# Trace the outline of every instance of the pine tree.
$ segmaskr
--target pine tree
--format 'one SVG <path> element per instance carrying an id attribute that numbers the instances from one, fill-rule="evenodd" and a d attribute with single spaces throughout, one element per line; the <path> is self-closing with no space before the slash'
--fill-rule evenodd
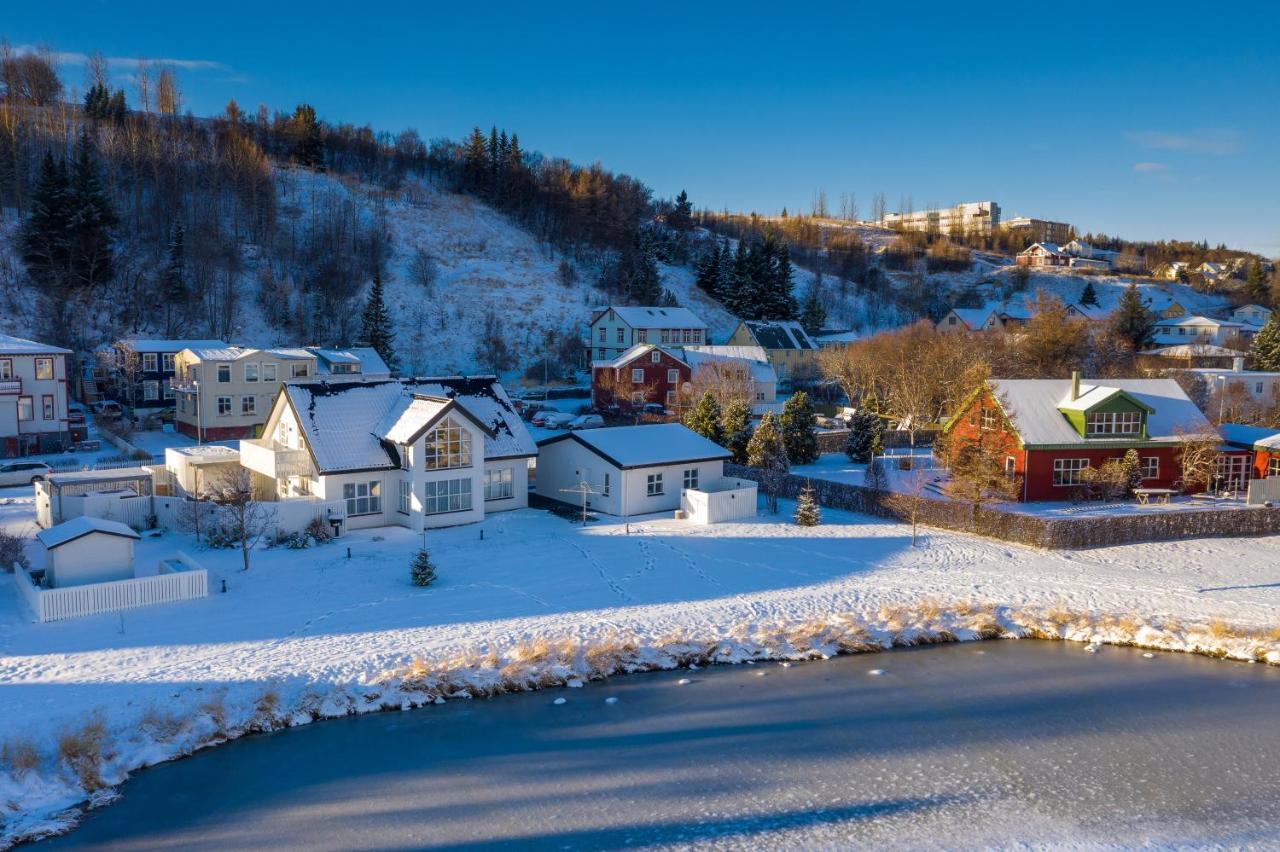
<path id="1" fill-rule="evenodd" d="M 818 526 L 821 522 L 821 510 L 816 498 L 812 485 L 807 481 L 797 499 L 796 509 L 794 515 L 794 520 L 797 525 L 807 527 Z"/>
<path id="2" fill-rule="evenodd" d="M 94 83 L 86 93 L 84 101 L 84 110 L 86 115 L 95 121 L 100 121 L 106 119 L 110 116 L 110 105 L 111 95 L 106 86 L 101 83 Z"/>
<path id="3" fill-rule="evenodd" d="M 882 451 L 882 421 L 874 412 L 864 407 L 859 409 L 849 417 L 849 425 L 850 433 L 846 441 L 844 450 L 849 460 L 854 463 L 868 463 Z"/>
<path id="4" fill-rule="evenodd" d="M 692 205 L 688 198 L 687 192 L 682 189 L 675 200 L 673 208 L 667 218 L 667 225 L 676 231 L 688 231 L 693 227 L 692 214 Z"/>
<path id="5" fill-rule="evenodd" d="M 69 286 L 90 288 L 107 284 L 114 276 L 114 251 L 111 230 L 118 221 L 99 177 L 88 132 L 82 132 L 76 147 L 76 155 L 69 181 L 67 220 L 70 277 Z"/>
<path id="6" fill-rule="evenodd" d="M 1254 370 L 1267 371 L 1280 371 L 1280 310 L 1276 310 L 1255 337 L 1251 345 L 1250 353 Z"/>
<path id="7" fill-rule="evenodd" d="M 61 292 L 67 285 L 65 273 L 69 251 L 69 189 L 65 166 L 46 151 L 35 187 L 30 198 L 30 211 L 22 230 L 22 259 L 32 280 L 48 291 Z"/>
<path id="8" fill-rule="evenodd" d="M 779 490 L 783 479 L 790 469 L 790 463 L 777 418 L 772 412 L 766 412 L 755 430 L 747 446 L 748 465 L 759 469 L 761 478 L 760 483 L 767 496 L 770 510 L 776 514 Z"/>
<path id="9" fill-rule="evenodd" d="M 477 191 L 483 187 L 485 178 L 488 172 L 488 152 L 485 137 L 480 127 L 475 126 L 463 149 L 463 188 L 473 191 Z"/>
<path id="10" fill-rule="evenodd" d="M 664 288 L 657 304 L 661 307 L 679 307 L 679 303 L 673 292 L 669 289 Z"/>
<path id="11" fill-rule="evenodd" d="M 1096 291 L 1092 280 L 1087 280 L 1084 288 L 1079 299 L 1079 304 L 1083 306 L 1094 306 L 1098 305 L 1098 301 Z"/>
<path id="12" fill-rule="evenodd" d="M 636 245 L 625 257 L 627 284 L 627 295 L 630 305 L 656 305 L 660 299 L 662 290 L 660 274 L 657 265 L 656 252 L 651 240 L 642 235 L 637 237 Z"/>
<path id="13" fill-rule="evenodd" d="M 1250 265 L 1246 275 L 1245 290 L 1251 302 L 1264 305 L 1269 302 L 1269 289 L 1260 263 L 1255 259 Z"/>
<path id="14" fill-rule="evenodd" d="M 426 548 L 421 548 L 416 553 L 411 563 L 410 568 L 411 581 L 414 586 L 425 587 L 431 584 L 436 578 L 435 566 L 431 562 Z"/>
<path id="15" fill-rule="evenodd" d="M 185 270 L 185 234 L 181 221 L 175 221 L 172 229 L 165 268 L 161 276 L 161 291 L 163 296 L 166 319 L 166 337 L 176 337 L 179 330 L 180 320 L 184 315 L 188 299 Z"/>
<path id="16" fill-rule="evenodd" d="M 696 433 L 718 444 L 723 442 L 723 436 L 721 423 L 722 417 L 721 407 L 712 392 L 705 392 L 694 407 L 688 411 L 684 419 L 684 425 Z"/>
<path id="17" fill-rule="evenodd" d="M 361 338 L 363 343 L 373 348 L 389 367 L 394 369 L 394 342 L 395 336 L 391 316 L 384 299 L 384 291 L 379 272 L 375 270 L 369 296 L 361 316 Z"/>
<path id="18" fill-rule="evenodd" d="M 733 454 L 734 463 L 747 464 L 747 448 L 752 436 L 750 406 L 745 400 L 735 399 L 726 406 L 722 415 L 720 431 L 725 440 L 725 445 Z"/>
<path id="19" fill-rule="evenodd" d="M 805 330 L 811 334 L 817 334 L 822 331 L 826 321 L 827 315 L 821 300 L 819 286 L 817 283 L 811 288 L 802 308 L 800 320 Z"/>
<path id="20" fill-rule="evenodd" d="M 1119 305 L 1112 318 L 1112 330 L 1118 336 L 1132 343 L 1135 351 L 1140 351 L 1149 347 L 1153 341 L 1155 320 L 1154 316 L 1144 304 L 1139 294 L 1135 283 L 1131 283 L 1120 299 Z"/>
<path id="21" fill-rule="evenodd" d="M 719 298 L 719 291 L 721 276 L 721 256 L 719 246 L 713 242 L 711 246 L 699 259 L 696 265 L 696 275 L 695 282 L 698 287 L 714 298 Z"/>
<path id="22" fill-rule="evenodd" d="M 794 287 L 793 272 L 790 260 L 789 249 L 785 241 L 778 241 L 772 253 L 767 281 L 769 298 L 766 315 L 763 319 L 793 320 L 798 318 L 798 307 L 793 291 Z"/>
<path id="23" fill-rule="evenodd" d="M 117 89 L 111 96 L 108 105 L 108 114 L 112 122 L 117 125 L 122 125 L 127 117 L 128 111 L 125 95 L 123 89 Z"/>
<path id="24" fill-rule="evenodd" d="M 290 153 L 294 161 L 305 167 L 322 170 L 324 163 L 324 143 L 322 131 L 314 107 L 307 104 L 298 104 L 290 121 L 289 131 L 292 141 Z"/>
<path id="25" fill-rule="evenodd" d="M 819 454 L 816 435 L 817 422 L 815 412 L 807 393 L 799 390 L 789 398 L 784 405 L 779 420 L 782 435 L 788 458 L 795 464 L 810 464 L 817 460 Z"/>
<path id="26" fill-rule="evenodd" d="M 1135 489 L 1140 487 L 1143 479 L 1139 455 L 1135 449 L 1128 449 L 1123 457 L 1121 464 L 1125 473 L 1126 495 L 1131 494 Z"/>

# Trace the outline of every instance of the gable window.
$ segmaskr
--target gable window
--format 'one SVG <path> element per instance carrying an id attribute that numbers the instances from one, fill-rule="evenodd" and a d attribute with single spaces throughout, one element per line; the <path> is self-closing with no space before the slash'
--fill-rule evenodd
<path id="1" fill-rule="evenodd" d="M 241 414 L 244 415 L 256 415 L 256 396 L 251 395 L 241 396 L 242 407 Z"/>
<path id="2" fill-rule="evenodd" d="M 661 353 L 655 349 L 651 354 L 651 363 L 660 363 L 661 359 Z"/>
<path id="3" fill-rule="evenodd" d="M 218 416 L 230 416 L 232 408 L 232 398 L 229 396 L 220 396 L 216 398 L 217 412 Z"/>
<path id="4" fill-rule="evenodd" d="M 53 358 L 35 358 L 35 376 L 36 380 L 52 380 L 54 377 L 53 362 Z"/>
<path id="5" fill-rule="evenodd" d="M 661 473 L 647 475 L 646 485 L 647 489 L 647 496 L 661 496 L 663 493 L 663 474 Z"/>
<path id="6" fill-rule="evenodd" d="M 472 480 L 467 478 L 449 480 L 429 481 L 424 484 L 424 514 L 438 514 L 470 510 L 472 506 Z"/>
<path id="7" fill-rule="evenodd" d="M 667 373 L 667 382 L 670 384 L 676 384 L 679 380 L 679 373 L 677 369 L 669 369 Z"/>
<path id="8" fill-rule="evenodd" d="M 246 363 L 244 366 L 244 381 L 247 383 L 257 383 L 259 379 L 259 364 L 255 363 Z"/>
<path id="9" fill-rule="evenodd" d="M 1089 459 L 1055 459 L 1053 467 L 1053 486 L 1067 486 L 1080 484 L 1080 472 L 1089 467 Z"/>
<path id="10" fill-rule="evenodd" d="M 410 514 L 412 498 L 412 482 L 408 480 L 401 480 L 399 484 L 398 507 L 399 512 L 405 514 Z"/>
<path id="11" fill-rule="evenodd" d="M 149 380 L 142 383 L 144 401 L 156 401 L 159 397 L 159 383 L 153 380 Z"/>
<path id="12" fill-rule="evenodd" d="M 1141 414 L 1136 411 L 1126 411 L 1124 412 L 1089 412 L 1086 416 L 1086 436 L 1123 435 L 1135 435 L 1141 432 Z"/>
<path id="13" fill-rule="evenodd" d="M 375 514 L 381 511 L 381 482 L 376 480 L 367 482 L 347 483 L 343 484 L 343 493 L 348 516 Z"/>
<path id="14" fill-rule="evenodd" d="M 643 368 L 634 368 L 631 372 L 631 384 L 643 384 L 645 376 Z"/>
<path id="15" fill-rule="evenodd" d="M 29 421 L 34 419 L 33 399 L 29 396 L 20 396 L 17 401 L 17 419 L 20 421 Z"/>
<path id="16" fill-rule="evenodd" d="M 308 365 L 305 363 L 295 363 L 291 365 L 291 377 L 296 378 L 304 377 L 308 376 Z"/>
<path id="17" fill-rule="evenodd" d="M 683 471 L 683 488 L 687 490 L 697 490 L 699 481 L 699 471 L 696 467 L 692 469 L 687 469 Z"/>
<path id="18" fill-rule="evenodd" d="M 488 501 L 512 498 L 514 493 L 513 476 L 513 468 L 509 468 L 491 469 L 485 471 L 484 492 L 484 499 Z"/>
<path id="19" fill-rule="evenodd" d="M 158 361 L 156 353 L 143 353 L 143 370 L 146 372 L 155 372 L 158 368 Z"/>
<path id="20" fill-rule="evenodd" d="M 425 440 L 425 469 L 430 470 L 452 469 L 471 466 L 472 460 L 471 434 L 451 417 L 447 417 L 444 421 L 429 432 Z"/>
<path id="21" fill-rule="evenodd" d="M 217 367 L 217 383 L 231 383 L 231 364 L 219 364 Z"/>
<path id="22" fill-rule="evenodd" d="M 990 408 L 983 408 L 980 415 L 981 429 L 986 430 L 997 430 L 999 427 L 999 420 L 996 411 Z"/>
<path id="23" fill-rule="evenodd" d="M 55 407 L 54 396 L 50 395 L 42 395 L 42 420 L 51 421 L 55 419 Z"/>
<path id="24" fill-rule="evenodd" d="M 175 353 L 164 353 L 162 357 L 162 367 L 164 372 L 175 372 Z"/>
<path id="25" fill-rule="evenodd" d="M 1159 457 L 1153 456 L 1148 457 L 1142 457 L 1140 467 L 1142 479 L 1147 480 L 1159 479 Z"/>

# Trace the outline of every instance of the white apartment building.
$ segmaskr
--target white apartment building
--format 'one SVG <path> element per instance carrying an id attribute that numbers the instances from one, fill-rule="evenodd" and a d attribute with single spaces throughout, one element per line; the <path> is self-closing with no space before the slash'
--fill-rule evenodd
<path id="1" fill-rule="evenodd" d="M 949 208 L 929 209 L 907 213 L 887 213 L 881 224 L 887 227 L 915 231 L 927 231 L 947 234 L 958 230 L 967 233 L 990 233 L 1001 224 L 1000 206 L 992 200 L 957 204 Z"/>
<path id="2" fill-rule="evenodd" d="M 687 307 L 639 307 L 609 306 L 595 310 L 589 323 L 588 338 L 587 363 L 616 359 L 636 344 L 647 343 L 663 346 L 703 345 L 709 342 L 707 336 L 708 326 Z"/>
<path id="3" fill-rule="evenodd" d="M 263 350 L 230 346 L 209 348 L 183 349 L 176 357 L 173 389 L 176 399 L 175 429 L 202 442 L 253 437 L 266 420 L 275 397 L 286 380 L 312 378 L 317 372 L 317 356 L 304 349 L 277 349 Z"/>
<path id="4" fill-rule="evenodd" d="M 64 451 L 70 445 L 71 439 L 68 415 L 68 356 L 73 355 L 70 350 L 6 335 L 0 335 L 0 458 L 6 458 Z"/>

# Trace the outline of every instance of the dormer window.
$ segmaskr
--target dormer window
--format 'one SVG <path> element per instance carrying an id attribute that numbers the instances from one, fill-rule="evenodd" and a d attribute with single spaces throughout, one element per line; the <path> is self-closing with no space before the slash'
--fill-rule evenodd
<path id="1" fill-rule="evenodd" d="M 1140 412 L 1134 411 L 1122 412 L 1089 412 L 1086 417 L 1086 437 L 1107 436 L 1130 436 L 1140 434 L 1142 425 Z"/>

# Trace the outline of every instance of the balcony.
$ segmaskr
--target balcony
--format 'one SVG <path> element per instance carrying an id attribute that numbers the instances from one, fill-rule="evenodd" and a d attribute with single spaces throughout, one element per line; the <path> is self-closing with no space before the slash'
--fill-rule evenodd
<path id="1" fill-rule="evenodd" d="M 311 471 L 311 463 L 308 453 L 302 449 L 290 449 L 268 438 L 240 440 L 240 462 L 242 466 L 269 478 L 277 480 L 285 479 L 291 476 L 309 476 Z"/>
<path id="2" fill-rule="evenodd" d="M 22 394 L 22 383 L 20 379 L 5 379 L 0 381 L 0 396 L 17 396 Z"/>

